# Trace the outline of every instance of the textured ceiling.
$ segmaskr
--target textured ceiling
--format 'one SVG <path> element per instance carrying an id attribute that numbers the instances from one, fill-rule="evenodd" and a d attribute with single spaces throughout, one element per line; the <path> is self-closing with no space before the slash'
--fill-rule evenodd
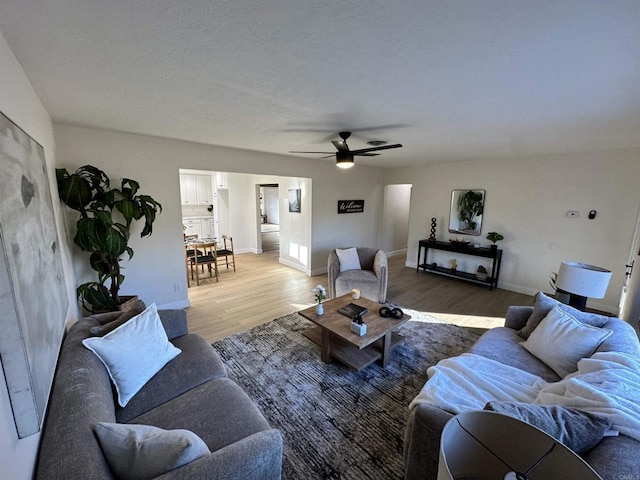
<path id="1" fill-rule="evenodd" d="M 607 149 L 640 146 L 640 1 L 450 0 L 353 0 L 231 0 L 0 0 L 0 29 L 54 121 L 85 125 L 282 154 L 292 150 L 334 151 L 330 142 L 341 129 L 355 132 L 349 143 L 352 149 L 364 147 L 367 140 L 381 139 L 404 144 L 402 149 L 386 151 L 377 157 L 357 158 L 358 164 L 393 166 L 450 160 Z"/>

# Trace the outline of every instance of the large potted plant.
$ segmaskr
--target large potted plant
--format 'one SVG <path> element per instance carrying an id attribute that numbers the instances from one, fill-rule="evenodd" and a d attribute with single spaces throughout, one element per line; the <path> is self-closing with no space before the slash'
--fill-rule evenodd
<path id="1" fill-rule="evenodd" d="M 120 188 L 111 187 L 109 178 L 103 171 L 90 165 L 84 165 L 71 175 L 65 168 L 55 169 L 60 200 L 70 208 L 79 212 L 80 216 L 76 223 L 76 233 L 73 241 L 81 250 L 90 253 L 89 264 L 98 274 L 98 280 L 82 284 L 77 289 L 77 296 L 89 312 L 117 310 L 120 303 L 119 291 L 125 277 L 121 272 L 121 262 L 125 252 L 130 260 L 134 253 L 129 244 L 131 226 L 135 221 L 144 219 L 144 226 L 141 233 L 141 238 L 152 234 L 152 226 L 157 214 L 162 211 L 162 205 L 149 196 L 138 194 L 139 186 L 138 182 L 125 178 L 121 179 Z"/>

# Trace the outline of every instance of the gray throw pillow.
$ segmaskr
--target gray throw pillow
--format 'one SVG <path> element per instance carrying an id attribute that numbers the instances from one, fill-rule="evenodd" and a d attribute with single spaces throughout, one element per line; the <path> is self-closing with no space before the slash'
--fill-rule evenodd
<path id="1" fill-rule="evenodd" d="M 112 331 L 129 320 L 143 312 L 146 308 L 146 306 L 142 300 L 138 300 L 129 310 L 123 312 L 115 319 L 107 323 L 89 328 L 91 336 L 103 336 Z"/>
<path id="2" fill-rule="evenodd" d="M 542 292 L 538 292 L 535 297 L 534 309 L 525 326 L 516 333 L 523 338 L 527 339 L 533 331 L 555 306 L 559 306 L 560 309 L 572 316 L 582 323 L 596 327 L 602 327 L 607 323 L 610 317 L 601 315 L 583 312 L 574 308 L 546 295 Z"/>
<path id="3" fill-rule="evenodd" d="M 600 442 L 611 426 L 611 421 L 593 414 L 575 409 L 556 406 L 544 406 L 513 402 L 501 402 L 494 401 L 486 403 L 484 409 L 503 414 L 533 425 L 554 438 L 578 454 L 586 453 Z"/>
<path id="4" fill-rule="evenodd" d="M 101 422 L 95 425 L 94 430 L 108 464 L 118 478 L 124 480 L 141 480 L 154 478 L 174 469 L 187 464 L 210 453 L 209 449 L 202 439 L 189 430 L 165 430 L 152 426 Z"/>

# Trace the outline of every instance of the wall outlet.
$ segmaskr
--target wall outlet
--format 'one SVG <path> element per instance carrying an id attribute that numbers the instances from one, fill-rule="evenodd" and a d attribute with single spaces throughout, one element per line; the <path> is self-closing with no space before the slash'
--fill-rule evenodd
<path id="1" fill-rule="evenodd" d="M 579 216 L 579 212 L 577 211 L 568 211 L 566 214 L 567 217 L 570 218 L 578 218 Z"/>

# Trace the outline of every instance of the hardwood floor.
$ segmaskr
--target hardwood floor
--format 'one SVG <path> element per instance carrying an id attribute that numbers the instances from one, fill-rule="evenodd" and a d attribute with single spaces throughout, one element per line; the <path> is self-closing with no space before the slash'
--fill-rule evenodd
<path id="1" fill-rule="evenodd" d="M 277 252 L 258 255 L 250 253 L 236 255 L 237 271 L 220 268 L 220 281 L 205 279 L 199 287 L 193 286 L 188 291 L 191 306 L 187 310 L 190 331 L 201 335 L 211 342 L 313 305 L 314 299 L 311 290 L 317 284 L 327 285 L 327 274 L 311 277 L 279 263 Z M 389 257 L 389 276 L 388 301 L 400 306 L 426 312 L 456 324 L 482 328 L 490 328 L 502 325 L 507 307 L 511 305 L 533 305 L 533 297 L 500 289 L 491 291 L 483 287 L 430 274 L 418 273 L 413 269 L 404 266 L 405 256 Z"/>

